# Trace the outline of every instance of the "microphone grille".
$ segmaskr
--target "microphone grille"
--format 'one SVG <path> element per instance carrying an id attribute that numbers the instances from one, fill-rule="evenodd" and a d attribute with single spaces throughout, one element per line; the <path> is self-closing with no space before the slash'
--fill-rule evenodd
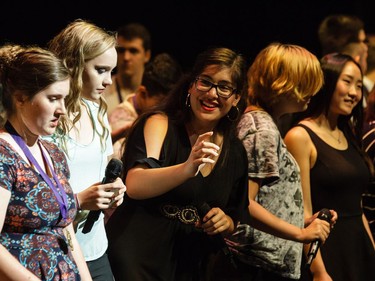
<path id="1" fill-rule="evenodd" d="M 318 218 L 324 220 L 328 222 L 330 222 L 330 221 L 332 217 L 331 212 L 328 210 L 330 209 L 324 208 L 319 212 Z"/>
<path id="2" fill-rule="evenodd" d="M 122 161 L 118 159 L 114 158 L 112 158 L 107 165 L 105 173 L 107 178 L 109 174 L 110 175 L 115 178 L 120 176 L 122 171 L 123 165 Z"/>

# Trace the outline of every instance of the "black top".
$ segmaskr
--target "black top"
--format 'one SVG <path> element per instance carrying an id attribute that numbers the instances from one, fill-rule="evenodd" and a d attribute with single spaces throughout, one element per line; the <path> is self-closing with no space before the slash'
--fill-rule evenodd
<path id="1" fill-rule="evenodd" d="M 369 171 L 362 157 L 355 147 L 349 142 L 347 150 L 339 150 L 332 147 L 319 138 L 310 128 L 300 124 L 300 126 L 306 129 L 317 150 L 317 160 L 314 166 L 310 171 L 311 194 L 313 211 L 314 213 L 324 208 L 333 209 L 338 213 L 338 219 L 327 240 L 320 248 L 324 263 L 327 271 L 333 280 L 338 281 L 371 281 L 375 280 L 375 251 L 370 239 L 365 229 L 362 219 L 361 197 L 363 192 L 369 183 L 370 176 Z M 313 279 L 302 279 L 300 280 L 311 280 Z"/>
<path id="2" fill-rule="evenodd" d="M 248 193 L 247 160 L 246 152 L 242 144 L 236 137 L 224 142 L 230 142 L 226 162 L 223 162 L 223 152 L 220 156 L 212 172 L 206 178 L 200 173 L 169 192 L 155 198 L 144 200 L 134 200 L 125 195 L 124 203 L 117 208 L 107 224 L 107 231 L 109 243 L 108 252 L 111 264 L 116 280 L 163 280 L 167 281 L 198 280 L 199 270 L 201 258 L 207 255 L 212 249 L 212 244 L 207 235 L 193 225 L 184 223 L 177 216 L 169 218 L 160 210 L 167 205 L 177 206 L 186 210 L 193 210 L 205 201 L 212 207 L 220 207 L 236 221 L 243 212 L 248 212 Z M 185 126 L 178 126 L 169 121 L 168 129 L 159 160 L 147 158 L 145 148 L 143 129 L 146 120 L 142 120 L 135 128 L 134 134 L 129 137 L 125 162 L 125 172 L 138 163 L 144 163 L 153 168 L 172 166 L 186 161 L 191 151 L 191 147 Z"/>

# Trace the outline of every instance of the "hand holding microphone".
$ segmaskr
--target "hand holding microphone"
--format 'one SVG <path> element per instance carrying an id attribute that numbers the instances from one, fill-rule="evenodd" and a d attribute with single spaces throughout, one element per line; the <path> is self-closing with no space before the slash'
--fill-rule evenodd
<path id="1" fill-rule="evenodd" d="M 219 249 L 229 260 L 232 265 L 236 270 L 237 266 L 233 258 L 232 252 L 231 252 L 226 243 L 223 236 L 219 233 L 218 234 L 212 235 L 210 236 L 217 249 Z M 197 208 L 199 216 L 200 216 L 201 220 L 202 220 L 205 215 L 211 210 L 211 207 L 205 202 Z"/>
<path id="2" fill-rule="evenodd" d="M 121 174 L 123 166 L 122 162 L 118 159 L 112 158 L 107 165 L 105 172 L 105 175 L 102 181 L 102 184 L 105 184 L 114 182 Z M 98 220 L 99 216 L 100 216 L 101 210 L 91 210 L 88 215 L 82 231 L 83 233 L 87 233 L 91 231 L 92 228 L 94 223 Z M 110 206 L 114 203 L 114 199 L 112 199 L 111 203 L 110 201 Z"/>
<path id="3" fill-rule="evenodd" d="M 310 247 L 307 256 L 306 268 L 309 268 L 318 251 L 321 244 L 321 240 L 317 239 L 310 244 Z M 332 217 L 330 210 L 323 208 L 319 213 L 317 218 L 327 221 L 329 224 Z"/>

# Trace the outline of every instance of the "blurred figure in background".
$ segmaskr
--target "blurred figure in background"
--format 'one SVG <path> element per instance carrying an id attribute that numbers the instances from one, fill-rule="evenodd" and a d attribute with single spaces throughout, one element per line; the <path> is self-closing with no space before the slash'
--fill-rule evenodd
<path id="1" fill-rule="evenodd" d="M 375 39 L 374 41 L 370 41 L 368 45 L 367 65 L 367 69 L 364 76 L 364 85 L 370 93 L 371 90 L 373 90 L 375 83 Z"/>
<path id="2" fill-rule="evenodd" d="M 118 56 L 117 61 L 116 74 L 112 76 L 113 84 L 107 87 L 103 95 L 107 103 L 109 115 L 114 110 L 116 106 L 126 100 L 127 96 L 135 92 L 141 84 L 145 64 L 151 60 L 151 36 L 149 30 L 142 24 L 134 22 L 125 25 L 118 28 L 117 33 L 117 44 L 116 48 Z"/>
<path id="3" fill-rule="evenodd" d="M 329 54 L 327 53 L 341 52 L 343 47 L 350 43 L 361 43 L 362 45 L 366 45 L 366 35 L 365 30 L 364 23 L 361 19 L 354 15 L 336 14 L 331 15 L 323 19 L 319 26 L 318 31 L 318 35 L 321 48 L 322 55 Z"/>
<path id="4" fill-rule="evenodd" d="M 119 104 L 109 116 L 109 121 L 111 125 L 112 133 L 112 140 L 114 144 L 114 154 L 120 159 L 122 155 L 122 151 L 120 151 L 124 138 L 129 130 L 135 119 L 141 114 L 160 104 L 167 96 L 173 87 L 182 75 L 182 69 L 178 62 L 170 55 L 166 53 L 161 53 L 156 56 L 146 65 L 141 84 L 138 88 L 135 93 L 129 95 L 126 100 Z"/>

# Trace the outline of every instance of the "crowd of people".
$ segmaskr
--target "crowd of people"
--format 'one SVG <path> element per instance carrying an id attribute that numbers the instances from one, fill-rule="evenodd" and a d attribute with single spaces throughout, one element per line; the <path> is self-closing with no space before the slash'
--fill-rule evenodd
<path id="1" fill-rule="evenodd" d="M 375 281 L 375 215 L 373 211 L 375 207 L 375 130 L 374 43 L 368 43 L 363 21 L 355 16 L 332 14 L 322 21 L 318 31 L 322 52 L 319 56 L 299 45 L 271 41 L 250 63 L 243 54 L 224 46 L 209 47 L 198 54 L 190 69 L 185 70 L 170 53 L 151 54 L 151 33 L 141 23 L 129 23 L 111 32 L 87 20 L 78 19 L 69 23 L 43 47 L 8 43 L 0 47 L 0 93 L 2 106 L 0 140 L 0 280 L 85 281 L 288 281 L 296 280 L 331 281 Z M 122 165 L 110 166 L 114 158 Z"/>

